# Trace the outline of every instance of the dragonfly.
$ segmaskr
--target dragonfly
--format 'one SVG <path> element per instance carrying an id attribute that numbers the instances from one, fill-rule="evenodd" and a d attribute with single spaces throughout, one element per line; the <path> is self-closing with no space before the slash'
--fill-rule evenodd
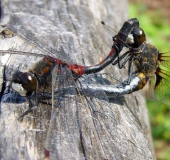
<path id="1" fill-rule="evenodd" d="M 55 58 L 53 53 L 50 53 L 51 56 L 37 55 L 39 56 L 43 56 L 44 58 L 34 66 L 34 68 L 28 72 L 21 72 L 19 71 L 14 74 L 12 82 L 12 88 L 16 91 L 22 96 L 30 98 L 29 99 L 29 104 L 30 108 L 24 113 L 20 116 L 20 118 L 24 117 L 27 114 L 33 109 L 33 106 L 37 106 L 39 102 L 38 101 L 38 89 L 42 87 L 43 88 L 45 89 L 48 85 L 47 79 L 51 79 L 49 81 L 52 79 L 48 77 L 52 75 L 51 74 L 53 69 L 56 66 L 64 67 L 71 71 L 72 77 L 73 75 L 72 79 L 77 79 L 83 75 L 87 75 L 93 73 L 99 72 L 100 71 L 113 62 L 121 51 L 126 43 L 128 36 L 132 31 L 135 28 L 139 26 L 139 23 L 136 17 L 125 22 L 119 32 L 113 39 L 114 43 L 111 50 L 109 54 L 103 61 L 96 65 L 92 66 L 84 66 L 76 64 L 68 64 L 64 61 Z M 27 52 L 9 51 L 4 51 L 0 50 L 1 54 L 9 53 L 14 54 L 20 54 L 33 55 L 35 54 Z M 32 97 L 32 93 L 36 95 L 36 103 L 35 105 L 31 104 L 30 97 Z M 6 37 L 5 32 L 12 32 L 6 28 L 8 30 L 4 30 L 2 34 Z M 59 71 L 62 73 L 64 71 Z M 10 34 L 14 34 L 16 33 L 12 33 Z M 23 38 L 22 36 L 19 37 Z"/>
<path id="2" fill-rule="evenodd" d="M 161 53 L 159 51 L 156 47 L 148 43 L 147 42 L 145 33 L 143 29 L 139 27 L 136 27 L 132 32 L 132 37 L 129 42 L 129 45 L 127 42 L 128 51 L 119 57 L 119 54 L 116 58 L 112 64 L 113 65 L 118 64 L 119 69 L 120 69 L 125 66 L 125 65 L 128 61 L 128 78 L 117 85 L 117 87 L 111 87 L 106 85 L 102 87 L 102 91 L 106 91 L 107 95 L 114 96 L 112 95 L 118 96 L 128 94 L 130 94 L 136 91 L 138 91 L 144 88 L 145 87 L 147 98 L 156 101 L 158 101 L 167 105 L 170 105 L 169 92 L 169 85 L 170 71 L 169 62 L 170 58 L 170 54 L 169 52 Z M 89 89 L 92 88 L 96 90 L 101 91 L 101 86 L 88 86 Z"/>
<path id="3" fill-rule="evenodd" d="M 164 93 L 168 93 L 169 91 L 167 86 L 169 81 L 170 71 L 168 67 L 169 57 L 169 53 L 160 53 L 157 48 L 152 45 L 147 43 L 145 33 L 143 29 L 139 27 L 139 25 L 136 19 L 131 19 L 130 24 L 134 24 L 129 27 L 129 21 L 125 22 L 120 31 L 113 39 L 115 43 L 114 44 L 111 51 L 107 57 L 103 61 L 96 65 L 88 67 L 82 66 L 76 64 L 72 65 L 66 64 L 66 63 L 55 58 L 55 62 L 59 65 L 65 65 L 69 70 L 71 70 L 74 78 L 76 79 L 84 74 L 87 74 L 99 72 L 101 70 L 111 63 L 114 65 L 118 64 L 120 69 L 125 66 L 126 63 L 129 62 L 128 71 L 129 78 L 117 85 L 112 87 L 105 85 L 104 87 L 98 86 L 81 86 L 84 90 L 87 89 L 87 90 L 92 89 L 100 92 L 105 91 L 106 95 L 116 96 L 120 96 L 125 94 L 129 94 L 142 89 L 147 83 L 147 87 L 151 90 L 150 93 L 152 95 L 148 96 L 155 100 L 162 101 L 166 104 L 170 104 L 169 98 Z M 119 54 L 123 47 L 124 45 L 130 49 L 119 58 Z M 126 41 L 130 32 L 131 37 L 128 43 Z M 14 88 L 19 92 L 18 88 L 12 87 Z M 34 87 L 33 91 L 37 90 Z M 119 63 L 123 60 L 122 64 Z M 27 74 L 29 73 L 24 73 Z"/>
<path id="4" fill-rule="evenodd" d="M 36 133 L 41 132 L 43 133 L 43 129 L 49 126 L 45 144 L 46 152 L 46 157 L 50 157 L 52 159 L 66 159 L 70 158 L 75 159 L 75 154 L 80 159 L 97 150 L 95 158 L 112 159 L 115 155 L 117 159 L 122 159 L 121 148 L 122 144 L 118 139 L 115 144 L 114 135 L 107 131 L 117 130 L 116 137 L 120 139 L 125 133 L 118 130 L 115 123 L 116 122 L 113 110 L 117 111 L 116 108 L 111 108 L 108 97 L 104 91 L 99 91 L 89 87 L 102 83 L 103 83 L 103 77 L 101 82 L 100 74 L 95 74 L 113 62 L 113 63 L 118 64 L 121 60 L 121 55 L 119 59 L 119 54 L 123 47 L 126 46 L 126 41 L 129 35 L 134 29 L 140 25 L 137 19 L 132 19 L 125 22 L 118 33 L 114 38 L 114 43 L 110 53 L 102 62 L 94 66 L 84 66 L 76 64 L 71 64 L 64 60 L 59 58 L 50 50 L 45 48 L 44 45 L 40 43 L 35 43 L 39 40 L 32 40 L 16 32 L 16 28 L 11 23 L 9 28 L 1 33 L 5 37 L 16 35 L 22 39 L 23 39 L 35 46 L 45 54 L 38 54 L 27 52 L 22 52 L 10 50 L 6 51 L 0 51 L 2 54 L 9 53 L 13 55 L 27 55 L 24 61 L 29 60 L 28 55 L 40 57 L 40 61 L 34 65 L 28 72 L 18 71 L 11 75 L 12 65 L 9 69 L 8 65 L 5 65 L 5 69 L 8 74 L 12 76 L 12 80 L 10 86 L 23 97 L 27 97 L 29 101 L 29 109 L 20 115 L 19 120 L 23 118 L 29 118 L 28 114 L 33 116 L 34 121 L 37 121 L 36 116 L 39 115 L 43 118 L 39 120 L 39 124 L 36 128 Z M 84 133 L 92 133 L 94 129 L 100 140 L 98 141 L 91 139 L 89 144 L 89 137 Z M 51 114 L 48 113 L 49 107 L 43 108 L 40 104 L 46 103 L 52 105 L 53 109 Z M 144 153 L 144 160 L 149 155 L 150 157 L 150 152 L 141 148 L 139 150 Z M 22 61 L 17 63 L 20 63 L 18 68 L 25 70 L 27 67 L 26 62 L 24 66 Z M 109 147 L 116 152 L 116 155 L 111 154 L 109 149 L 105 149 L 105 146 Z M 74 149 L 73 145 L 82 148 L 82 153 Z M 50 121 L 44 121 L 46 114 L 50 116 Z M 91 118 L 94 123 L 93 128 L 89 127 Z M 98 143 L 97 147 L 92 145 L 93 142 Z M 137 126 L 132 128 L 136 131 L 138 130 Z M 131 148 L 134 150 L 137 146 L 133 145 Z M 138 157 L 138 151 L 134 155 L 134 157 Z M 59 51 L 64 54 L 64 48 Z M 69 107 L 71 108 L 71 112 L 67 112 Z M 127 141 L 133 141 L 130 137 Z M 69 149 L 69 153 L 64 152 Z M 82 107 L 86 105 L 86 109 Z M 80 121 L 82 117 L 84 121 Z M 40 108 L 40 111 L 35 112 Z M 57 130 L 60 128 L 60 132 Z M 124 144 L 126 147 L 126 142 Z"/>

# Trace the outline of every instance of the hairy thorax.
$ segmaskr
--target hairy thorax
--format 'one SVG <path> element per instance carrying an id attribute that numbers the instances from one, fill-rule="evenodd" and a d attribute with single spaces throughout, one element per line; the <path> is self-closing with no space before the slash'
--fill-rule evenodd
<path id="1" fill-rule="evenodd" d="M 141 72 L 147 75 L 149 75 L 154 74 L 158 65 L 158 55 L 159 53 L 157 49 L 153 46 L 149 44 L 143 43 L 134 54 L 136 54 L 135 57 L 134 64 L 135 68 L 135 72 Z"/>

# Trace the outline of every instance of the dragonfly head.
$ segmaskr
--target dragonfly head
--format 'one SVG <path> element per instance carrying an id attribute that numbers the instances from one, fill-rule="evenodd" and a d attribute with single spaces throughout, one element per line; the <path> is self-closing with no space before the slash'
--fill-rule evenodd
<path id="1" fill-rule="evenodd" d="M 134 47 L 137 48 L 144 42 L 146 41 L 146 38 L 145 33 L 142 28 L 137 27 L 133 29 L 135 30 L 132 31 L 132 35 L 134 40 Z"/>
<path id="2" fill-rule="evenodd" d="M 14 74 L 12 82 L 12 88 L 22 96 L 31 96 L 34 91 L 36 91 L 38 85 L 38 81 L 36 77 L 33 73 L 29 72 L 18 72 Z"/>
<path id="3" fill-rule="evenodd" d="M 138 48 L 142 43 L 146 41 L 146 38 L 145 33 L 142 28 L 136 27 L 135 27 L 131 33 L 132 34 L 129 34 L 127 39 L 126 42 L 131 46 L 134 48 Z"/>

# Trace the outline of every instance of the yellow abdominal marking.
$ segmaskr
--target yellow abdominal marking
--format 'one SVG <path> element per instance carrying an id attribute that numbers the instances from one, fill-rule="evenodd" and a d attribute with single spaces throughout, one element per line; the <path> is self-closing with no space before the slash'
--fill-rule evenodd
<path id="1" fill-rule="evenodd" d="M 139 89 L 141 89 L 145 86 L 147 82 L 147 79 L 145 75 L 146 74 L 140 73 L 138 75 L 139 79 L 140 77 L 141 83 L 140 81 L 138 85 Z"/>

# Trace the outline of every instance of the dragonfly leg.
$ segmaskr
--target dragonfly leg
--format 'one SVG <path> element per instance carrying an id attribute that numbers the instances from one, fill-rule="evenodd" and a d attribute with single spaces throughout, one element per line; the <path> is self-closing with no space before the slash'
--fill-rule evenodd
<path id="1" fill-rule="evenodd" d="M 134 56 L 129 62 L 128 75 L 129 75 L 128 78 L 129 76 L 127 83 L 128 84 L 130 84 L 132 77 L 133 73 L 134 61 Z"/>
<path id="2" fill-rule="evenodd" d="M 115 61 L 111 64 L 114 65 L 118 63 L 119 69 L 121 69 L 124 65 L 125 67 L 125 65 L 129 60 L 128 72 L 128 76 L 129 74 L 128 78 L 129 76 L 128 80 L 127 80 L 121 83 L 127 84 L 131 84 L 130 83 L 132 76 L 133 72 L 133 68 L 134 62 L 133 64 L 134 58 L 134 56 L 132 59 L 132 55 L 128 54 L 132 52 L 129 51 L 125 53 L 121 56 Z M 123 62 L 124 63 L 120 64 L 120 60 L 121 60 L 126 56 L 127 54 L 127 56 Z"/>
<path id="3" fill-rule="evenodd" d="M 17 118 L 19 119 L 17 120 L 22 121 L 24 117 L 24 116 L 30 113 L 30 111 L 31 113 L 33 109 L 37 106 L 38 106 L 39 101 L 37 96 L 36 98 L 36 104 L 33 104 L 31 100 L 31 97 L 28 98 L 29 106 L 28 110 L 27 110 Z"/>
<path id="4" fill-rule="evenodd" d="M 127 62 L 127 61 L 129 61 L 129 59 L 131 58 L 131 55 L 129 54 L 130 53 L 130 51 L 128 51 L 126 52 L 122 55 L 121 56 L 118 55 L 118 58 L 112 63 L 112 65 L 115 65 L 118 64 L 118 66 L 120 70 L 121 68 L 123 68 Z M 122 62 L 122 64 L 120 64 L 120 61 L 125 58 L 125 60 Z M 127 56 L 127 57 L 126 56 Z M 125 57 L 126 57 L 126 58 Z"/>

